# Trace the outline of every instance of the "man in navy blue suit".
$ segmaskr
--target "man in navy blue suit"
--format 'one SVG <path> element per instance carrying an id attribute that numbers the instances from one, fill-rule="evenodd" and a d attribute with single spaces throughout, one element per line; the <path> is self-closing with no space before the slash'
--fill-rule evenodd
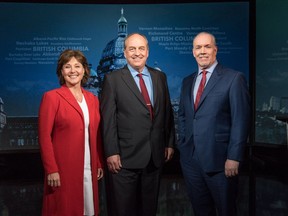
<path id="1" fill-rule="evenodd" d="M 180 152 L 180 160 L 183 173 L 194 212 L 196 216 L 232 216 L 236 215 L 236 205 L 237 187 L 239 168 L 239 164 L 243 158 L 243 155 L 248 136 L 250 121 L 250 98 L 246 80 L 243 73 L 222 66 L 216 59 L 217 49 L 215 37 L 211 34 L 206 32 L 201 32 L 193 39 L 193 53 L 198 65 L 198 70 L 194 73 L 184 79 L 182 85 L 179 110 L 179 137 L 178 148 Z M 197 99 L 197 95 L 198 89 L 201 84 L 202 75 L 206 77 L 203 84 L 204 89 L 197 106 L 194 104 Z"/>

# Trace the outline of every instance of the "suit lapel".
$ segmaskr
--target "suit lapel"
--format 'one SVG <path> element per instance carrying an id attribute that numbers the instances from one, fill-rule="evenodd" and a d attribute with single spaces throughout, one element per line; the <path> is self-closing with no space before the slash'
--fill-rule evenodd
<path id="1" fill-rule="evenodd" d="M 148 70 L 151 76 L 153 89 L 153 107 L 155 113 L 157 106 L 155 105 L 157 105 L 156 101 L 157 103 L 158 89 L 158 82 L 159 76 L 157 76 L 156 72 L 153 71 L 148 68 Z"/>
<path id="2" fill-rule="evenodd" d="M 57 90 L 57 91 L 62 97 L 62 98 L 68 102 L 81 116 L 84 120 L 82 111 L 79 105 L 74 97 L 68 88 L 64 84 L 62 87 Z"/>
<path id="3" fill-rule="evenodd" d="M 138 87 L 127 66 L 125 66 L 122 71 L 122 79 L 127 86 L 134 94 L 139 101 L 148 109 L 145 102 L 143 97 Z"/>
<path id="4" fill-rule="evenodd" d="M 196 73 L 195 71 L 194 76 L 193 75 L 189 84 L 188 94 L 185 95 L 189 95 L 190 102 L 193 112 L 194 110 L 194 88 L 197 76 L 197 71 Z"/>
<path id="5" fill-rule="evenodd" d="M 198 108 L 199 107 L 200 107 L 202 103 L 205 99 L 209 93 L 213 88 L 215 86 L 219 79 L 221 79 L 222 75 L 221 70 L 219 70 L 219 65 L 217 65 L 212 74 L 205 88 L 204 89 L 203 93 L 199 102 Z"/>

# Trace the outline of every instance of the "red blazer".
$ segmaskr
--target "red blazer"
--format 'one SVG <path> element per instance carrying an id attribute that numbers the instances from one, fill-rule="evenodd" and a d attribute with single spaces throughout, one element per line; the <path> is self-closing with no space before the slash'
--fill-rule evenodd
<path id="1" fill-rule="evenodd" d="M 64 84 L 62 87 L 49 91 L 44 94 L 40 105 L 39 116 L 39 138 L 40 150 L 45 171 L 44 190 L 42 215 L 45 216 L 76 216 L 83 215 L 84 209 L 83 184 L 84 166 L 84 119 L 82 111 L 75 98 L 67 87 Z M 89 127 L 91 160 L 93 187 L 95 210 L 95 215 L 99 214 L 98 199 L 98 190 L 97 169 L 102 167 L 102 146 L 99 128 L 100 117 L 99 110 L 99 103 L 97 97 L 86 90 L 82 89 L 88 107 L 90 122 Z M 54 189 L 47 185 L 47 174 L 59 171 L 61 184 L 60 188 Z"/>

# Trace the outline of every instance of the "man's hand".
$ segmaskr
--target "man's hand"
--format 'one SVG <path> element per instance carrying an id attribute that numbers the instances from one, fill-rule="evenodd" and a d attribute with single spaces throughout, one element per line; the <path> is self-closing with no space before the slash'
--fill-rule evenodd
<path id="1" fill-rule="evenodd" d="M 227 159 L 225 163 L 225 173 L 226 177 L 230 177 L 237 176 L 238 174 L 239 163 L 238 161 L 232 160 Z"/>
<path id="2" fill-rule="evenodd" d="M 122 166 L 120 158 L 120 155 L 111 155 L 113 156 L 109 156 L 107 159 L 107 165 L 110 172 L 114 173 L 118 173 L 120 170 Z"/>

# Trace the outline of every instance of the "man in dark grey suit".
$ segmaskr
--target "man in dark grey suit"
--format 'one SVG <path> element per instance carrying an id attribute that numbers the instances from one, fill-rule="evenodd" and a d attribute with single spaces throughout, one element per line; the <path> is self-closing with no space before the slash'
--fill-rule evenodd
<path id="1" fill-rule="evenodd" d="M 106 74 L 100 99 L 102 118 L 104 148 L 109 172 L 108 192 L 109 207 L 113 209 L 110 215 L 117 216 L 155 216 L 157 209 L 159 187 L 161 171 L 164 163 L 172 158 L 174 151 L 175 136 L 173 115 L 167 83 L 165 74 L 146 65 L 149 52 L 148 42 L 146 36 L 136 33 L 127 36 L 124 43 L 124 54 L 128 64 L 122 69 Z M 150 102 L 146 101 L 141 93 L 143 90 L 139 82 L 140 78 L 138 74 L 142 75 L 149 96 Z"/>
<path id="2" fill-rule="evenodd" d="M 188 194 L 191 200 L 193 209 L 196 216 L 232 216 L 236 215 L 236 198 L 239 164 L 242 160 L 245 147 L 247 141 L 250 122 L 250 98 L 248 89 L 244 74 L 224 67 L 218 63 L 216 58 L 217 50 L 215 38 L 213 35 L 206 32 L 197 34 L 193 41 L 193 54 L 198 64 L 198 71 L 183 79 L 180 101 L 178 118 L 179 140 L 178 146 L 180 153 L 180 160 L 184 177 L 187 184 Z M 202 89 L 202 83 L 204 90 L 202 95 L 198 94 L 198 89 Z"/>

